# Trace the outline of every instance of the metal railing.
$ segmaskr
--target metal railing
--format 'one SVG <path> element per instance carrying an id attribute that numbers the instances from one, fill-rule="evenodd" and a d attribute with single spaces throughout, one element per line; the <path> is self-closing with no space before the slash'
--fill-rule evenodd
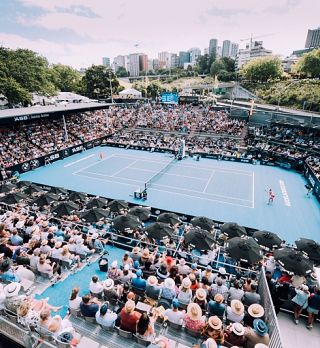
<path id="1" fill-rule="evenodd" d="M 272 299 L 267 282 L 265 274 L 265 269 L 262 267 L 259 279 L 258 292 L 261 297 L 261 304 L 264 308 L 265 312 L 265 321 L 269 328 L 269 333 L 270 339 L 269 348 L 284 348 L 283 339 L 282 341 L 279 325 L 275 311 Z"/>

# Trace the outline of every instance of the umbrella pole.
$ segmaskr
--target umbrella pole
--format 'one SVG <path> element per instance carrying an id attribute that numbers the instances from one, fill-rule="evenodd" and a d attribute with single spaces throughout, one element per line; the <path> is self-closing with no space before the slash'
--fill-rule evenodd
<path id="1" fill-rule="evenodd" d="M 179 241 L 175 251 L 174 251 L 173 256 L 174 258 L 177 253 L 181 244 L 181 242 L 184 236 L 185 230 L 183 230 L 183 234 L 179 237 Z"/>
<path id="2" fill-rule="evenodd" d="M 218 254 L 216 260 L 216 269 L 218 269 L 219 258 L 220 254 L 220 248 L 221 248 L 219 245 L 218 250 Z"/>

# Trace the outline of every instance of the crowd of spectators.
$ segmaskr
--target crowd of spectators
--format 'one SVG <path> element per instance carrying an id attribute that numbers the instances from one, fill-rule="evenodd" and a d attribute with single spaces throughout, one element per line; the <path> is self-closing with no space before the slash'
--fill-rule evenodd
<path id="1" fill-rule="evenodd" d="M 311 156 L 307 158 L 307 162 L 309 166 L 310 166 L 316 177 L 320 180 L 320 157 L 312 156 Z"/>

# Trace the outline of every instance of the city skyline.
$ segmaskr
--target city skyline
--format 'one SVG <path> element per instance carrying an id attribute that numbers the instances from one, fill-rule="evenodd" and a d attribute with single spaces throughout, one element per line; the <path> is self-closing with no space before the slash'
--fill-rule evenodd
<path id="1" fill-rule="evenodd" d="M 320 11 L 320 4 L 310 0 L 271 0 L 266 4 L 258 3 L 254 0 L 245 0 L 235 4 L 223 4 L 216 0 L 204 0 L 196 4 L 178 0 L 174 2 L 163 0 L 160 6 L 152 6 L 148 0 L 133 2 L 126 0 L 113 4 L 95 0 L 1 0 L 0 5 L 2 19 L 0 26 L 0 45 L 11 48 L 29 48 L 45 56 L 52 63 L 68 64 L 76 68 L 87 67 L 93 64 L 101 64 L 102 57 L 110 57 L 112 62 L 114 57 L 140 52 L 147 54 L 149 58 L 157 58 L 159 52 L 165 51 L 175 53 L 188 50 L 193 47 L 199 47 L 202 52 L 209 47 L 209 40 L 213 38 L 217 39 L 220 47 L 225 39 L 239 44 L 239 48 L 244 48 L 250 37 L 261 37 L 265 47 L 278 55 L 289 56 L 293 51 L 304 47 L 308 29 L 314 29 L 320 26 L 318 15 Z"/>

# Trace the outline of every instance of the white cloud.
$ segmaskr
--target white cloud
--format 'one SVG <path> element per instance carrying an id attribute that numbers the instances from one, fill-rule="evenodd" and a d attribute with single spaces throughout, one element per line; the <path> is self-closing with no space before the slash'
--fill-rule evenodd
<path id="1" fill-rule="evenodd" d="M 19 21 L 25 25 L 53 30 L 60 29 L 68 29 L 74 31 L 83 38 L 84 42 L 78 45 L 59 45 L 44 41 L 30 41 L 29 44 L 42 52 L 51 60 L 66 63 L 79 67 L 101 62 L 101 56 L 113 57 L 119 54 L 127 54 L 135 51 L 134 44 L 141 41 L 140 50 L 155 58 L 158 52 L 165 50 L 175 52 L 193 47 L 207 48 L 210 38 L 218 38 L 220 45 L 225 38 L 240 43 L 240 39 L 250 37 L 251 33 L 255 36 L 262 36 L 265 46 L 273 50 L 277 54 L 289 54 L 295 49 L 303 48 L 308 28 L 319 26 L 320 2 L 312 0 L 271 0 L 265 1 L 247 0 L 223 2 L 216 0 L 203 0 L 194 2 L 186 0 L 164 0 L 157 2 L 146 0 L 124 0 L 120 1 L 102 0 L 19 0 L 26 6 L 36 6 L 48 11 L 31 20 L 20 16 Z M 87 7 L 92 14 L 97 14 L 100 18 L 92 18 L 88 16 L 82 16 L 68 9 L 81 6 Z M 3 45 L 10 45 L 15 43 L 6 40 L 2 40 Z M 67 9 L 63 13 L 56 11 L 60 8 Z"/>

